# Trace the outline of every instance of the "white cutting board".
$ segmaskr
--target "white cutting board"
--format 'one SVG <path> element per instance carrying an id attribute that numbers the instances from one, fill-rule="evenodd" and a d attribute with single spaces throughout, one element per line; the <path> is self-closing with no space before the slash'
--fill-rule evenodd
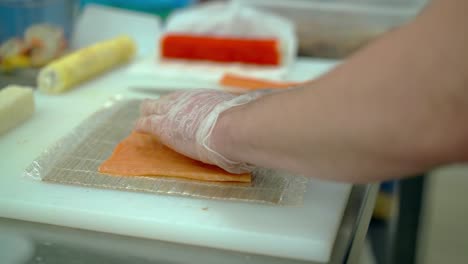
<path id="1" fill-rule="evenodd" d="M 173 88 L 217 87 L 213 84 L 192 82 L 182 83 L 172 80 L 156 80 L 150 76 L 131 76 L 124 67 L 64 95 L 56 96 L 48 96 L 35 93 L 37 108 L 33 117 L 21 126 L 0 137 L 0 216 L 5 217 L 105 232 L 247 252 L 297 259 L 319 261 L 328 261 L 350 190 L 350 185 L 313 181 L 308 186 L 303 207 L 280 207 L 268 205 L 189 198 L 79 187 L 46 183 L 29 179 L 22 176 L 25 168 L 46 148 L 103 105 L 105 101 L 113 97 L 122 97 L 126 98 L 145 97 L 128 91 L 129 86 L 151 85 L 156 87 Z M 334 64 L 300 61 L 292 75 L 292 79 L 308 79 L 330 68 Z"/>

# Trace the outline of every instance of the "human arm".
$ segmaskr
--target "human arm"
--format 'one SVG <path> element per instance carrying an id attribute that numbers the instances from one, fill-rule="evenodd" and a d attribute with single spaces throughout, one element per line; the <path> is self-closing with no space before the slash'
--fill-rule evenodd
<path id="1" fill-rule="evenodd" d="M 249 161 L 254 164 L 284 169 L 312 176 L 342 181 L 362 182 L 382 180 L 409 175 L 426 170 L 438 165 L 466 160 L 468 155 L 468 52 L 466 45 L 468 38 L 464 25 L 468 24 L 468 18 L 464 13 L 468 5 L 466 1 L 440 0 L 434 2 L 412 23 L 386 35 L 361 51 L 329 73 L 302 88 L 265 97 L 250 104 L 232 109 L 222 114 L 213 134 L 215 145 L 221 153 L 231 159 Z"/>
<path id="2" fill-rule="evenodd" d="M 468 24 L 464 11 L 468 9 L 468 2 L 461 0 L 435 0 L 415 21 L 382 37 L 347 60 L 335 69 L 318 79 L 299 88 L 264 96 L 256 100 L 223 111 L 207 137 L 209 148 L 229 160 L 240 163 L 287 170 L 305 175 L 331 180 L 354 182 L 378 181 L 410 175 L 444 164 L 467 160 L 468 152 L 468 52 L 465 46 L 468 39 L 464 25 Z M 175 123 L 166 116 L 167 123 L 154 122 L 149 125 L 139 122 L 138 129 L 161 135 L 153 128 L 164 127 L 170 128 L 171 134 L 188 135 L 183 130 L 169 124 Z M 182 140 L 178 137 L 166 137 L 169 145 L 177 143 L 175 149 L 182 152 L 191 146 L 194 140 Z M 197 114 L 197 110 L 184 109 L 180 111 L 174 107 L 180 115 Z M 199 155 L 192 153 L 188 156 L 200 159 Z M 203 161 L 223 166 L 209 159 Z"/>

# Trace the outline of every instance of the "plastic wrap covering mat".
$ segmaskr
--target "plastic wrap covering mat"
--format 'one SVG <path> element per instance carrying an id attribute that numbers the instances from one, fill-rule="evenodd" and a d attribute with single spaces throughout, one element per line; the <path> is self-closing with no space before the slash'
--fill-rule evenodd
<path id="1" fill-rule="evenodd" d="M 264 169 L 254 171 L 251 184 L 232 184 L 208 182 L 163 177 L 129 176 L 114 176 L 101 174 L 96 170 L 102 162 L 110 156 L 116 145 L 130 133 L 139 114 L 139 100 L 129 100 L 111 103 L 90 117 L 71 132 L 42 153 L 26 170 L 26 175 L 42 181 L 110 189 L 196 197 L 254 202 L 293 206 L 301 205 L 308 180 L 304 177 L 292 175 L 282 172 Z"/>

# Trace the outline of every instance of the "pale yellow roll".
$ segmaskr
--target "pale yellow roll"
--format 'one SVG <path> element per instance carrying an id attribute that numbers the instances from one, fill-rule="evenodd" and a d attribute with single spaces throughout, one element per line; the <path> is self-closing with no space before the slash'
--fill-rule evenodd
<path id="1" fill-rule="evenodd" d="M 13 128 L 19 125 L 33 115 L 34 109 L 35 108 L 34 103 L 33 91 L 32 88 L 14 85 L 10 85 L 0 90 L 0 135 Z"/>
<path id="2" fill-rule="evenodd" d="M 64 92 L 69 90 L 81 82 L 88 80 L 102 73 L 128 61 L 135 55 L 135 44 L 133 40 L 126 36 L 121 36 L 107 41 L 101 42 L 79 50 L 57 60 L 49 64 L 40 71 L 37 80 L 39 90 L 46 93 L 55 94 Z"/>

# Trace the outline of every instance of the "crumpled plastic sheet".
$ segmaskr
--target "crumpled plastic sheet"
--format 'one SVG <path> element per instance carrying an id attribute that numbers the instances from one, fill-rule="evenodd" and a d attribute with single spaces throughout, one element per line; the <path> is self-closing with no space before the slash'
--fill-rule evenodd
<path id="1" fill-rule="evenodd" d="M 165 177 L 135 176 L 120 176 L 100 174 L 97 170 L 100 164 L 110 156 L 115 146 L 130 133 L 139 114 L 139 108 L 140 100 L 127 100 L 110 103 L 105 107 L 91 116 L 69 134 L 59 140 L 53 145 L 44 151 L 25 171 L 25 175 L 44 182 L 48 182 L 118 190 L 193 197 L 263 203 L 288 206 L 298 206 L 302 205 L 308 179 L 304 177 L 267 169 L 257 169 L 253 174 L 251 184 L 239 183 L 216 183 Z"/>

